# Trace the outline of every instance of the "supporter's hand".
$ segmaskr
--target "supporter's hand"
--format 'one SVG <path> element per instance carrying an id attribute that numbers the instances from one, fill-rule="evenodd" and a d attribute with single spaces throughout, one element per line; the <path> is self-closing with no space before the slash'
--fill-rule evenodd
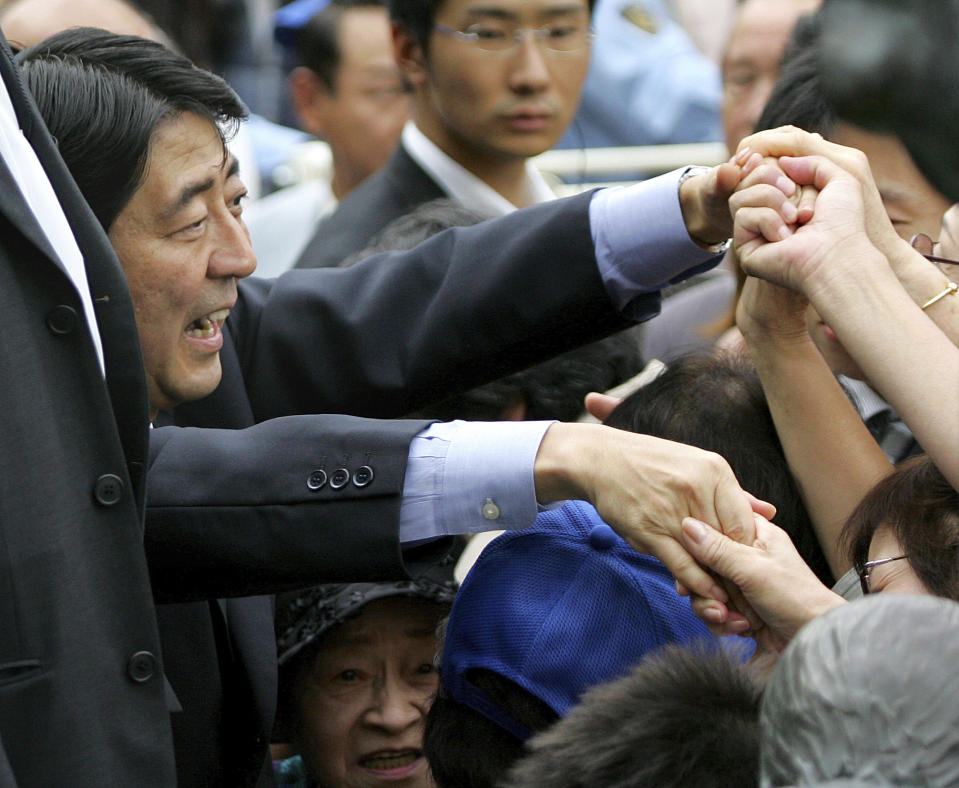
<path id="1" fill-rule="evenodd" d="M 757 153 L 752 153 L 741 167 L 740 182 L 734 194 L 730 199 L 730 211 L 734 215 L 739 203 L 744 202 L 753 205 L 763 205 L 778 211 L 784 223 L 794 229 L 796 225 L 805 223 L 812 217 L 817 191 L 812 185 L 797 185 L 782 169 L 778 158 L 770 157 L 764 158 Z M 743 196 L 744 191 L 749 193 Z"/>
<path id="2" fill-rule="evenodd" d="M 809 301 L 802 295 L 755 277 L 747 277 L 736 310 L 736 322 L 748 344 L 752 346 L 769 343 L 770 347 L 779 346 L 783 343 L 804 342 L 811 341 L 806 327 L 805 316 Z"/>
<path id="3" fill-rule="evenodd" d="M 765 205 L 765 197 L 753 206 L 740 201 L 735 213 L 734 242 L 743 270 L 747 273 L 803 293 L 815 302 L 814 291 L 832 286 L 853 286 L 857 277 L 868 275 L 867 265 L 883 259 L 871 243 L 865 231 L 865 217 L 860 184 L 855 178 L 827 159 L 818 156 L 798 158 L 782 157 L 780 164 L 788 176 L 799 185 L 814 185 L 819 192 L 810 222 L 793 229 L 784 225 L 778 211 Z"/>
<path id="4" fill-rule="evenodd" d="M 596 419 L 601 422 L 605 421 L 615 408 L 622 402 L 621 398 L 602 393 L 592 392 L 585 396 L 585 408 L 588 413 Z"/>
<path id="5" fill-rule="evenodd" d="M 872 175 L 867 158 L 861 151 L 825 140 L 821 135 L 790 126 L 756 133 L 741 141 L 735 159 L 748 171 L 757 158 L 777 158 L 783 156 L 797 157 L 815 155 L 825 157 L 856 178 L 861 185 L 864 205 L 866 231 L 873 244 L 893 263 L 913 256 L 906 242 L 899 237 L 889 218 Z"/>
<path id="6" fill-rule="evenodd" d="M 732 236 L 732 219 L 727 202 L 740 182 L 740 168 L 735 164 L 728 162 L 712 168 L 706 173 L 689 178 L 681 184 L 679 191 L 680 203 L 683 217 L 688 233 L 693 240 L 702 245 L 707 246 L 723 242 Z"/>
<path id="7" fill-rule="evenodd" d="M 735 584 L 775 638 L 788 642 L 803 624 L 832 608 L 844 603 L 843 599 L 822 584 L 799 555 L 788 535 L 781 529 L 757 514 L 755 520 L 755 539 L 751 545 L 739 543 L 693 517 L 685 519 L 682 528 L 684 543 L 691 556 L 702 565 Z M 716 635 L 742 633 L 741 618 L 724 615 L 721 601 L 700 598 L 693 601 L 693 608 Z M 727 627 L 728 620 L 736 626 Z"/>
<path id="8" fill-rule="evenodd" d="M 543 503 L 573 498 L 591 501 L 603 519 L 638 551 L 656 556 L 668 567 L 680 583 L 696 595 L 725 602 L 729 599 L 717 582 L 690 557 L 682 543 L 681 526 L 684 517 L 691 516 L 714 523 L 733 539 L 751 544 L 754 539 L 753 507 L 770 513 L 772 506 L 758 501 L 741 489 L 724 458 L 687 445 L 597 425 L 557 423 L 549 428 L 541 445 L 533 471 L 538 500 Z"/>

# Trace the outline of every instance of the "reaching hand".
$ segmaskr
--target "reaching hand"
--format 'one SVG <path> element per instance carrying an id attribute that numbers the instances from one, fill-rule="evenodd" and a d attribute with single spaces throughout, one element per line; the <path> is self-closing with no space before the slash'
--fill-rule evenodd
<path id="1" fill-rule="evenodd" d="M 550 427 L 541 445 L 533 470 L 539 502 L 577 498 L 590 501 L 604 520 L 638 551 L 656 556 L 669 568 L 678 581 L 697 595 L 726 602 L 729 596 L 688 554 L 681 540 L 681 523 L 688 515 L 714 523 L 733 539 L 752 544 L 754 537 L 753 507 L 769 513 L 775 509 L 744 492 L 723 457 L 687 445 L 597 425 L 557 423 Z"/>
<path id="2" fill-rule="evenodd" d="M 803 293 L 815 301 L 810 291 L 822 287 L 827 287 L 836 274 L 846 274 L 853 277 L 862 275 L 862 257 L 875 256 L 875 250 L 866 233 L 861 187 L 857 179 L 829 160 L 817 156 L 800 158 L 782 157 L 779 165 L 793 181 L 800 185 L 812 185 L 818 190 L 813 215 L 806 224 L 791 227 L 784 222 L 780 212 L 768 206 L 765 194 L 760 195 L 752 205 L 743 197 L 738 198 L 734 221 L 733 241 L 743 268 L 747 273 Z"/>
<path id="3" fill-rule="evenodd" d="M 692 556 L 702 565 L 735 584 L 774 636 L 784 641 L 791 639 L 801 626 L 813 618 L 842 603 L 843 599 L 824 586 L 801 558 L 786 532 L 756 514 L 755 519 L 755 539 L 752 544 L 739 543 L 693 517 L 684 520 L 682 530 L 684 543 Z M 743 633 L 741 618 L 724 616 L 720 601 L 702 598 L 693 600 L 694 610 L 716 634 Z"/>

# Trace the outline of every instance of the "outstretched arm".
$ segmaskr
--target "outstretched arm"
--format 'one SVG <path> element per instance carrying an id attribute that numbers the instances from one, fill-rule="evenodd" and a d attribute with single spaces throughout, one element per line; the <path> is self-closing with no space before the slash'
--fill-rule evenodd
<path id="1" fill-rule="evenodd" d="M 737 310 L 737 321 L 760 377 L 773 420 L 792 474 L 800 490 L 818 539 L 834 576 L 838 578 L 850 567 L 839 546 L 842 527 L 860 500 L 892 467 L 866 427 L 807 332 L 804 316 L 809 304 L 803 296 L 751 276 L 746 282 Z"/>
<path id="2" fill-rule="evenodd" d="M 812 220 L 795 229 L 787 227 L 776 212 L 764 207 L 741 207 L 735 214 L 734 240 L 744 269 L 750 274 L 801 292 L 810 300 L 875 387 L 897 411 L 950 482 L 959 484 L 959 458 L 954 451 L 959 435 L 959 410 L 956 406 L 956 393 L 959 389 L 959 349 L 919 307 L 899 281 L 886 258 L 871 241 L 866 231 L 861 182 L 830 160 L 817 156 L 800 158 L 782 157 L 779 163 L 788 176 L 800 184 L 813 184 L 819 191 Z M 940 273 L 940 290 L 946 278 Z"/>

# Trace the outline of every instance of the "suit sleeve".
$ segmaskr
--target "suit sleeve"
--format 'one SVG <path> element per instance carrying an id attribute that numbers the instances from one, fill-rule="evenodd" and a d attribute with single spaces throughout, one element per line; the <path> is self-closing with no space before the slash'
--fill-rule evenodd
<path id="1" fill-rule="evenodd" d="M 420 421 L 377 421 L 344 416 L 290 416 L 240 430 L 166 427 L 152 430 L 148 478 L 146 546 L 155 595 L 161 602 L 267 593 L 324 582 L 401 579 L 440 557 L 450 545 L 447 539 L 412 552 L 401 552 L 398 537 L 399 509 L 410 440 L 428 424 Z"/>
<path id="2" fill-rule="evenodd" d="M 374 417 L 394 417 L 619 330 L 630 324 L 612 305 L 596 266 L 589 221 L 589 194 L 536 206 L 477 226 L 447 230 L 410 251 L 377 256 L 347 269 L 293 270 L 274 280 L 247 280 L 240 283 L 240 299 L 229 321 L 254 418 L 258 421 L 290 413 L 341 412 Z M 643 319 L 658 313 L 658 293 L 641 296 Z"/>

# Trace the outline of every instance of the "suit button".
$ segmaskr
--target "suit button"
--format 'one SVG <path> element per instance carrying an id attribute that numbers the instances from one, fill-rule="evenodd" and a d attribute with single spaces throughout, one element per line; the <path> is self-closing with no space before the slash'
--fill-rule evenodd
<path id="1" fill-rule="evenodd" d="M 350 475 L 348 470 L 344 468 L 340 468 L 333 471 L 330 477 L 330 485 L 332 489 L 340 489 L 346 485 L 350 480 Z"/>
<path id="2" fill-rule="evenodd" d="M 364 465 L 356 470 L 353 475 L 353 482 L 356 487 L 361 488 L 367 486 L 372 481 L 374 476 L 373 470 L 369 465 Z"/>
<path id="3" fill-rule="evenodd" d="M 97 479 L 94 488 L 94 495 L 96 502 L 105 507 L 114 505 L 119 502 L 123 491 L 123 483 L 119 476 L 112 474 L 104 474 Z"/>
<path id="4" fill-rule="evenodd" d="M 157 670 L 157 659 L 151 652 L 145 651 L 140 651 L 133 654 L 128 661 L 127 670 L 129 677 L 134 681 L 138 683 L 146 682 L 154 676 Z"/>
<path id="5" fill-rule="evenodd" d="M 46 322 L 47 326 L 52 333 L 56 335 L 66 335 L 71 333 L 75 330 L 78 323 L 78 317 L 76 312 L 72 307 L 65 305 L 58 305 L 49 311 L 46 317 Z"/>
<path id="6" fill-rule="evenodd" d="M 327 482 L 327 475 L 325 471 L 321 470 L 314 470 L 309 476 L 307 480 L 307 485 L 309 489 L 315 491 L 321 489 Z"/>

